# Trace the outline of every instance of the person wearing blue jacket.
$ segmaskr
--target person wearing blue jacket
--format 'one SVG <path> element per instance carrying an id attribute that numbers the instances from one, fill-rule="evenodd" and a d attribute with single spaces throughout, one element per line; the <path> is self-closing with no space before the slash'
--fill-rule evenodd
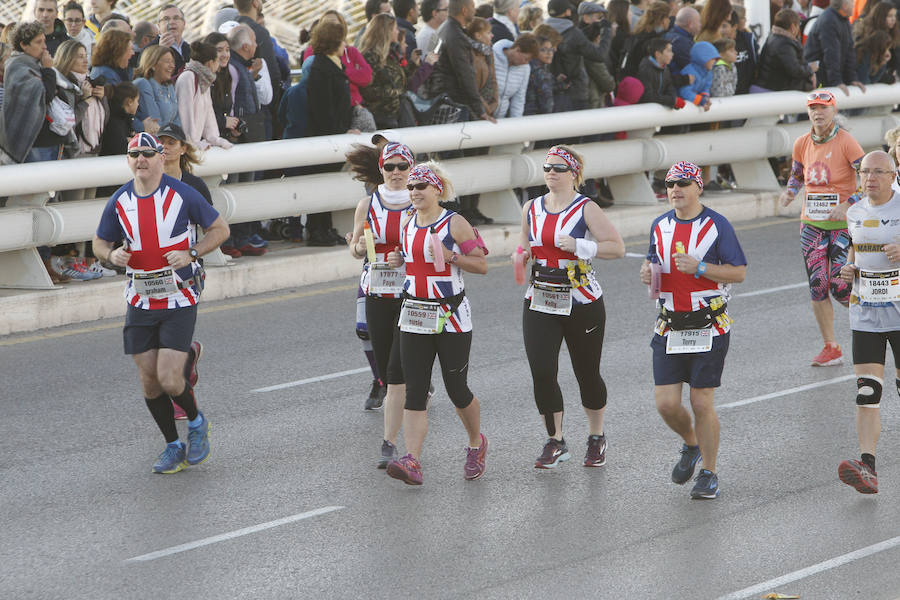
<path id="1" fill-rule="evenodd" d="M 709 109 L 710 88 L 712 81 L 712 68 L 720 57 L 714 45 L 708 42 L 696 42 L 690 51 L 691 63 L 682 69 L 682 75 L 694 75 L 694 82 L 679 88 L 679 96 L 689 103 L 693 103 L 705 110 Z"/>

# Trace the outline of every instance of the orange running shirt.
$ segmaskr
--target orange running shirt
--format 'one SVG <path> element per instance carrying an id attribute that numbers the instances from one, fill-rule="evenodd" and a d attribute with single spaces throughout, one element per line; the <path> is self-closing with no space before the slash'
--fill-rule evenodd
<path id="1" fill-rule="evenodd" d="M 839 193 L 840 202 L 845 202 L 857 191 L 857 178 L 853 162 L 863 159 L 864 151 L 855 139 L 845 129 L 840 129 L 835 137 L 823 144 L 817 144 L 812 141 L 811 134 L 805 134 L 794 142 L 792 160 L 802 164 L 804 183 L 807 193 Z M 828 230 L 846 228 L 846 221 L 815 221 L 808 219 L 804 202 L 804 208 L 801 218 L 803 222 Z"/>

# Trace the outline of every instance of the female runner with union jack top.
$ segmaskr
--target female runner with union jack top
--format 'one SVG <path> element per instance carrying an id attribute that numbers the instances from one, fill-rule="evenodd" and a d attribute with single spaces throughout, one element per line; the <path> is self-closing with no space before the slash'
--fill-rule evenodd
<path id="1" fill-rule="evenodd" d="M 531 284 L 526 294 L 523 313 L 523 337 L 532 375 L 536 405 L 544 420 L 549 438 L 535 464 L 535 468 L 550 469 L 571 458 L 562 432 L 563 398 L 557 379 L 560 347 L 565 338 L 589 423 L 588 445 L 584 466 L 597 467 L 605 464 L 606 440 L 603 427 L 603 419 L 607 398 L 606 386 L 599 372 L 606 318 L 601 288 L 592 271 L 591 260 L 595 257 L 611 259 L 624 257 L 625 247 L 621 237 L 600 207 L 576 190 L 583 182 L 584 159 L 572 149 L 564 146 L 554 146 L 548 153 L 543 168 L 549 194 L 531 200 L 523 206 L 522 231 L 517 253 L 524 254 L 524 260 L 533 259 Z"/>
<path id="2" fill-rule="evenodd" d="M 462 271 L 483 274 L 487 272 L 486 249 L 479 235 L 463 217 L 442 207 L 438 202 L 452 198 L 452 186 L 443 171 L 435 163 L 423 163 L 410 172 L 407 186 L 415 213 L 403 224 L 401 248 L 388 253 L 388 262 L 393 269 L 405 265 L 406 274 L 403 306 L 400 318 L 400 342 L 402 369 L 406 382 L 406 398 L 403 425 L 407 454 L 398 460 L 391 461 L 387 468 L 388 475 L 411 485 L 422 485 L 422 469 L 419 461 L 427 430 L 427 399 L 435 356 L 439 358 L 445 387 L 467 432 L 469 441 L 463 477 L 470 481 L 484 474 L 488 439 L 481 433 L 479 401 L 466 385 L 472 336 L 471 309 L 465 294 Z M 435 255 L 434 247 L 439 248 L 441 256 Z"/>
<path id="3" fill-rule="evenodd" d="M 389 141 L 379 153 L 378 168 L 382 181 L 368 198 L 362 199 L 355 210 L 354 229 L 348 244 L 353 257 L 366 259 L 359 284 L 365 297 L 365 320 L 372 345 L 379 378 L 387 388 L 384 412 L 384 437 L 377 466 L 384 469 L 392 459 L 397 458 L 396 444 L 403 417 L 403 400 L 406 388 L 401 365 L 398 323 L 402 301 L 402 293 L 406 275 L 403 268 L 389 269 L 385 255 L 401 245 L 401 225 L 412 213 L 409 191 L 406 188 L 408 174 L 415 161 L 412 151 L 405 145 Z M 368 256 L 367 237 L 371 239 L 374 256 Z M 375 404 L 367 402 L 366 409 L 378 408 Z"/>
<path id="4" fill-rule="evenodd" d="M 673 209 L 657 218 L 652 224 L 649 251 L 640 271 L 641 281 L 651 286 L 652 297 L 658 294 L 660 313 L 651 343 L 657 409 L 668 426 L 683 438 L 681 456 L 671 475 L 673 482 L 683 484 L 690 480 L 699 461 L 704 463 L 690 494 L 695 499 L 712 499 L 719 495 L 716 461 L 719 442 L 719 423 L 713 404 L 715 388 L 719 386 L 729 343 L 732 320 L 725 309 L 730 293 L 730 284 L 744 281 L 747 262 L 732 226 L 722 215 L 704 206 L 700 201 L 703 185 L 700 168 L 691 163 L 678 162 L 666 174 L 667 196 Z M 694 420 L 681 403 L 683 382 L 690 385 L 690 401 Z"/>

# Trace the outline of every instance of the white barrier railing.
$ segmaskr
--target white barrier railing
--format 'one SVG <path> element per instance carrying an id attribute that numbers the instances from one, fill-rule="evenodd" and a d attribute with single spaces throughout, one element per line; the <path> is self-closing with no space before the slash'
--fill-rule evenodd
<path id="1" fill-rule="evenodd" d="M 645 172 L 665 168 L 677 160 L 690 160 L 702 165 L 730 163 L 740 189 L 778 189 L 777 181 L 766 158 L 790 155 L 794 139 L 808 130 L 808 123 L 776 124 L 782 115 L 803 112 L 806 94 L 798 92 L 778 92 L 715 99 L 708 113 L 691 106 L 678 111 L 651 104 L 532 116 L 490 123 L 482 121 L 384 131 L 386 137 L 407 143 L 418 154 L 489 147 L 487 155 L 444 160 L 457 194 L 481 193 L 480 210 L 500 221 L 516 222 L 521 216 L 513 189 L 541 183 L 544 150 L 532 150 L 535 140 L 564 141 L 627 130 L 628 140 L 579 142 L 578 148 L 585 156 L 587 177 L 607 177 L 617 204 L 656 202 Z M 6 207 L 0 210 L 0 287 L 52 288 L 34 246 L 90 240 L 105 199 L 47 204 L 48 192 L 121 184 L 132 177 L 122 156 L 0 166 L 0 197 L 9 196 Z M 329 136 L 238 145 L 231 150 L 211 149 L 195 171 L 209 183 L 215 206 L 230 223 L 328 211 L 342 211 L 337 220 L 348 219 L 363 191 L 344 171 L 222 185 L 225 174 L 344 162 L 344 155 L 353 143 L 367 143 L 370 134 Z M 854 136 L 865 149 L 879 147 L 886 131 L 900 124 L 900 117 L 890 113 L 900 101 L 900 85 L 871 85 L 865 94 L 854 89 L 849 97 L 836 90 L 840 109 L 865 109 L 848 123 Z M 743 120 L 741 127 L 681 134 L 655 135 L 660 127 Z"/>

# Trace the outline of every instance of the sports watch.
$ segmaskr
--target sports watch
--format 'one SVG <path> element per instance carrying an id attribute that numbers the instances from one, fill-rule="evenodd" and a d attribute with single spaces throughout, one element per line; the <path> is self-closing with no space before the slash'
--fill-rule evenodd
<path id="1" fill-rule="evenodd" d="M 196 248 L 191 247 L 188 251 L 191 258 L 192 262 L 196 262 L 199 257 L 199 254 Z"/>

